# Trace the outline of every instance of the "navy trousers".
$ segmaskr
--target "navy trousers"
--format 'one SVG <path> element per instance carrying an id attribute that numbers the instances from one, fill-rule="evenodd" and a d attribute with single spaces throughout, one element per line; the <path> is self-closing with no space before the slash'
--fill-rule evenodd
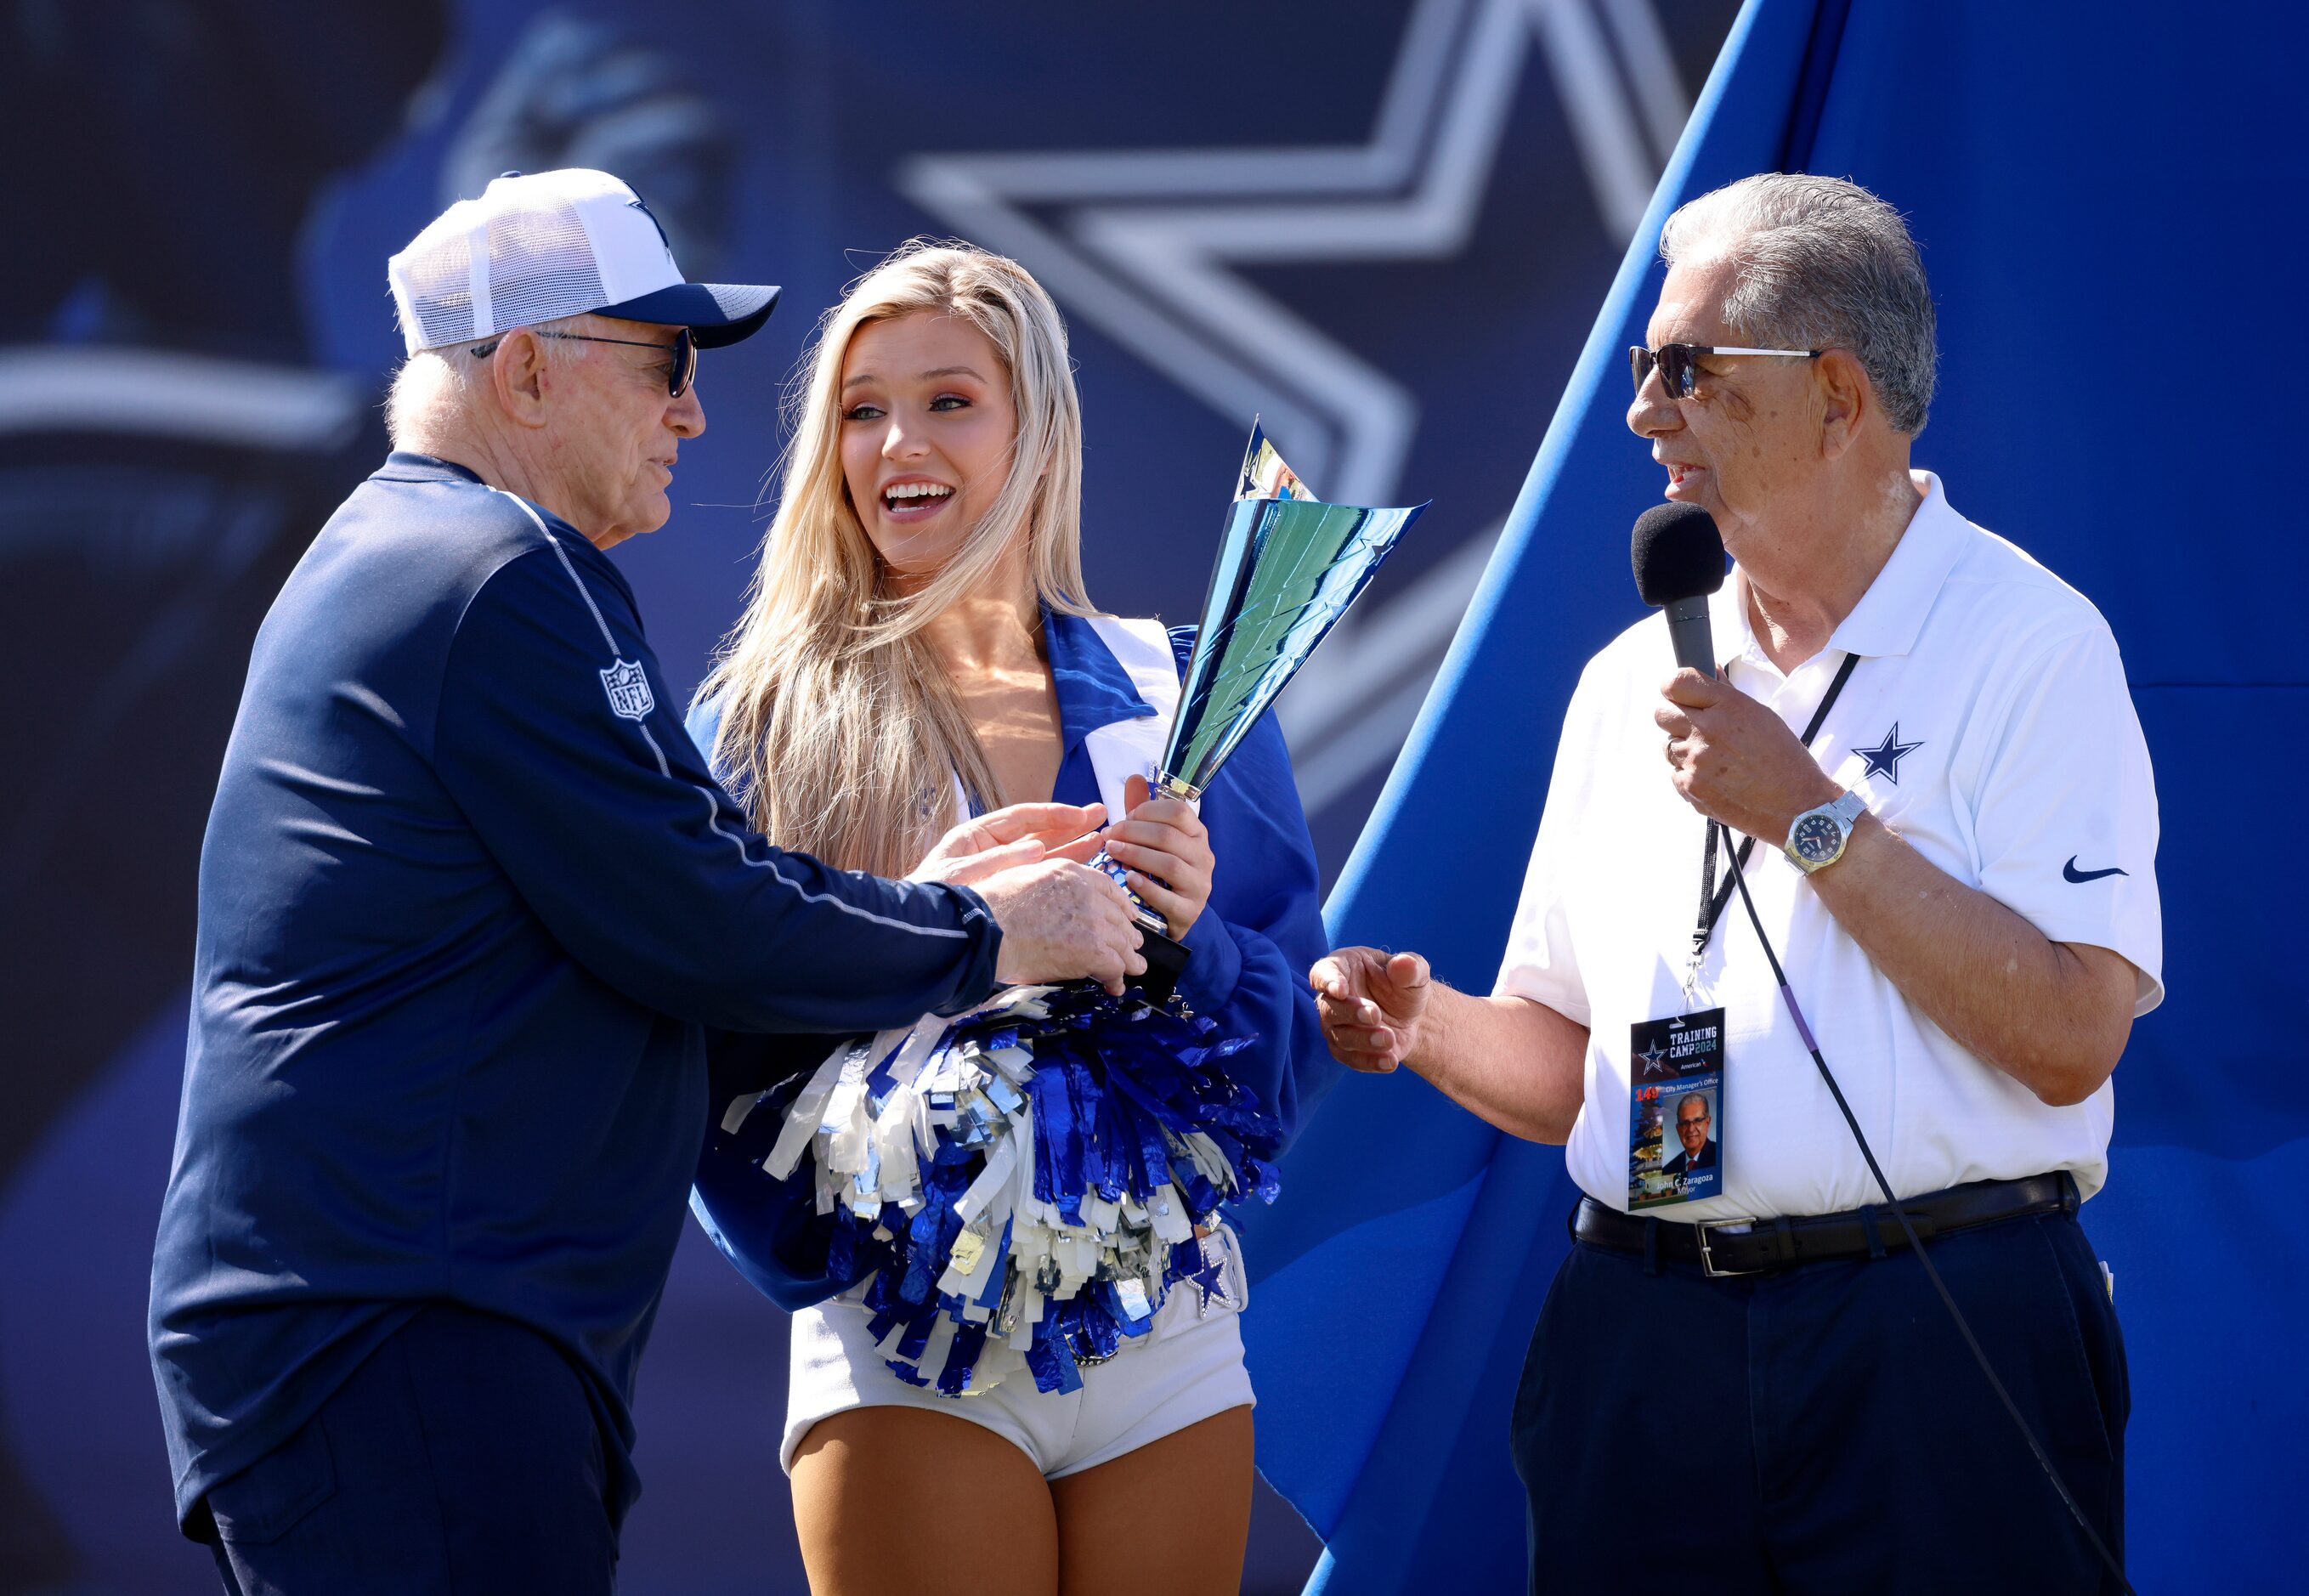
<path id="1" fill-rule="evenodd" d="M 419 1314 L 378 1348 L 310 1421 L 275 1451 L 212 1488 L 205 1498 L 221 1540 L 215 1555 L 229 1596 L 486 1596 L 519 1591 L 607 1596 L 614 1583 L 617 1538 L 604 1500 L 605 1471 L 601 1435 L 579 1374 L 548 1340 L 510 1321 L 443 1304 Z"/>
<path id="2" fill-rule="evenodd" d="M 1542 1311 L 1518 1393 L 1511 1432 L 1518 1471 L 1527 1487 L 1534 1596 L 1591 1592 L 1658 1583 L 1732 1596 L 1772 1592 L 2062 1596 L 2116 1589 L 1995 1397 L 1913 1254 L 1811 1265 L 1732 1279 L 1574 1242 Z M 2121 1333 L 2093 1250 L 2072 1214 L 2009 1221 L 1928 1242 L 1931 1255 L 1996 1370 L 2109 1549 L 2122 1557 L 2122 1439 L 2130 1393 Z"/>

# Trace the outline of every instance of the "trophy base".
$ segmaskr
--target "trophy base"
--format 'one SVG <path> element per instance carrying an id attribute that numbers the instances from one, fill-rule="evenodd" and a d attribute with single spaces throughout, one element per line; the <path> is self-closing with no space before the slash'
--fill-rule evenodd
<path id="1" fill-rule="evenodd" d="M 1148 969 L 1134 982 L 1152 1002 L 1160 1005 L 1171 996 L 1190 955 L 1189 950 L 1180 942 L 1164 934 L 1161 929 L 1148 927 L 1142 919 L 1140 925 L 1143 941 L 1140 949 Z"/>

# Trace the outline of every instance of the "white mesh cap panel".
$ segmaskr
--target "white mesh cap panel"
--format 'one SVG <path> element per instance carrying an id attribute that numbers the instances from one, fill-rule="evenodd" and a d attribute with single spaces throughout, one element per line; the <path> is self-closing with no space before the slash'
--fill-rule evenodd
<path id="1" fill-rule="evenodd" d="M 609 302 L 596 254 L 601 242 L 591 234 L 577 207 L 599 187 L 611 196 L 631 192 L 605 173 L 566 172 L 495 180 L 480 198 L 458 201 L 420 232 L 387 266 L 405 342 L 410 352 L 494 336 L 507 330 L 598 309 Z M 636 212 L 633 225 L 655 229 Z"/>
<path id="2" fill-rule="evenodd" d="M 406 333 L 409 318 L 415 318 L 418 336 L 411 342 L 411 350 L 465 341 L 480 335 L 474 331 L 471 290 L 469 239 L 461 232 L 422 237 L 394 262 L 398 280 L 395 283 Z"/>
<path id="3" fill-rule="evenodd" d="M 489 216 L 487 222 L 489 289 L 493 305 L 488 333 L 600 308 L 607 299 L 589 241 L 574 209 L 566 203 L 546 207 L 533 205 Z"/>
<path id="4" fill-rule="evenodd" d="M 387 266 L 404 341 L 410 353 L 493 336 L 507 330 L 617 306 L 633 305 L 685 283 L 656 223 L 629 185 L 610 174 L 580 168 L 542 173 L 506 175 L 491 182 L 479 198 L 460 200 L 428 226 Z M 756 306 L 774 297 L 774 289 L 747 290 Z M 707 296 L 690 292 L 681 307 Z"/>

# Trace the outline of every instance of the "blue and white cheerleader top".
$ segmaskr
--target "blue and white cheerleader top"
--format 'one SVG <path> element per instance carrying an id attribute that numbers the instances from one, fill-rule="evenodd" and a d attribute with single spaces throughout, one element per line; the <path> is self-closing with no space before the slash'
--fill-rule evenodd
<path id="1" fill-rule="evenodd" d="M 1004 988 L 969 1010 L 828 1047 L 826 1039 L 722 1036 L 712 1047 L 713 1111 L 691 1208 L 718 1247 L 760 1290 L 791 1312 L 859 1284 L 880 1352 L 900 1377 L 952 1397 L 978 1393 L 1025 1371 L 1042 1391 L 1075 1390 L 1081 1372 L 1146 1331 L 1170 1289 L 1214 1290 L 1224 1260 L 1203 1238 L 1231 1201 L 1274 1195 L 1279 1152 L 1338 1070 L 1325 1048 L 1305 972 L 1325 951 L 1312 850 L 1280 732 L 1267 716 L 1247 737 L 1201 800 L 1216 866 L 1211 900 L 1183 941 L 1191 954 L 1173 1000 L 1114 999 L 1090 984 Z M 1192 629 L 1166 634 L 1159 622 L 1045 614 L 1043 619 L 1064 747 L 1053 798 L 1125 815 L 1124 780 L 1154 773 L 1177 701 Z M 691 735 L 710 750 L 719 715 L 713 703 L 692 713 Z"/>

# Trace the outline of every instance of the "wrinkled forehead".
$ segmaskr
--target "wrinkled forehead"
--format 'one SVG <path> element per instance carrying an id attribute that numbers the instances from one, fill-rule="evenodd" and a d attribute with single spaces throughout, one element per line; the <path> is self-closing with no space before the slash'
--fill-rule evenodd
<path id="1" fill-rule="evenodd" d="M 1723 320 L 1723 307 L 1736 281 L 1736 264 L 1728 254 L 1717 254 L 1679 261 L 1668 270 L 1647 329 L 1647 344 L 1655 349 L 1667 343 L 1723 343 L 1732 341 L 1731 330 Z"/>

